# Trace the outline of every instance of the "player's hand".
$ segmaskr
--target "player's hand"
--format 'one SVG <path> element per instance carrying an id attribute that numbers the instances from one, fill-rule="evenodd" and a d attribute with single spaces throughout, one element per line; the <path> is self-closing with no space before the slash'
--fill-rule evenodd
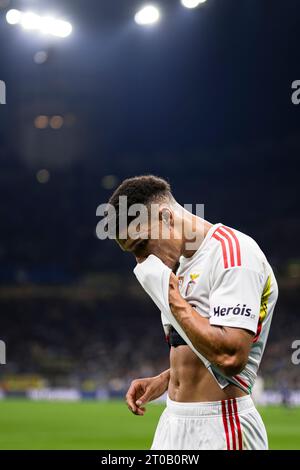
<path id="1" fill-rule="evenodd" d="M 146 411 L 145 407 L 143 405 L 159 397 L 167 390 L 169 381 L 169 374 L 164 373 L 154 377 L 141 379 L 137 379 L 132 382 L 128 391 L 126 395 L 126 400 L 129 410 L 136 415 L 143 416 Z"/>
<path id="2" fill-rule="evenodd" d="M 170 274 L 169 285 L 169 304 L 173 304 L 174 303 L 182 298 L 180 293 L 179 286 L 179 281 L 177 276 L 173 273 Z"/>

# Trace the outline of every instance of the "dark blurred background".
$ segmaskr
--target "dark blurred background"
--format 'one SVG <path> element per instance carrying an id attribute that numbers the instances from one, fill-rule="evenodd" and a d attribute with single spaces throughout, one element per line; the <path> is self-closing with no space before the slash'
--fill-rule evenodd
<path id="1" fill-rule="evenodd" d="M 176 0 L 161 0 L 161 21 L 149 28 L 134 23 L 134 14 L 143 3 L 138 0 L 0 0 L 0 79 L 6 82 L 6 105 L 0 105 L 0 337 L 7 345 L 7 364 L 0 367 L 0 388 L 9 393 L 23 393 L 26 389 L 46 386 L 76 387 L 87 392 L 98 390 L 112 394 L 124 389 L 133 377 L 158 373 L 168 366 L 168 349 L 161 326 L 159 312 L 136 283 L 132 271 L 135 261 L 120 251 L 113 241 L 100 241 L 95 236 L 97 206 L 107 200 L 118 183 L 128 176 L 152 173 L 168 179 L 179 203 L 205 203 L 205 218 L 213 223 L 222 222 L 254 236 L 269 259 L 279 280 L 280 295 L 261 372 L 267 387 L 275 390 L 285 387 L 300 389 L 299 367 L 291 365 L 292 341 L 300 338 L 299 295 L 300 280 L 299 225 L 299 190 L 300 106 L 292 104 L 292 82 L 300 78 L 300 5 L 298 0 L 209 0 L 196 9 L 186 9 Z M 7 24 L 6 15 L 10 9 L 57 15 L 73 24 L 73 33 L 64 39 L 25 30 L 19 25 Z"/>

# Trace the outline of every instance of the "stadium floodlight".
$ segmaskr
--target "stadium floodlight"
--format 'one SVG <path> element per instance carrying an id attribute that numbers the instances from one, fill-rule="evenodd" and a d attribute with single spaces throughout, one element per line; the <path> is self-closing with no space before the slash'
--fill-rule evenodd
<path id="1" fill-rule="evenodd" d="M 15 9 L 12 9 L 8 11 L 6 15 L 6 19 L 7 23 L 11 24 L 12 25 L 18 24 L 20 22 L 22 14 L 20 11 Z"/>
<path id="2" fill-rule="evenodd" d="M 34 13 L 30 12 L 25 12 L 27 13 L 23 13 L 21 17 L 20 23 L 24 29 L 31 30 L 39 29 L 41 20 L 41 17 L 38 15 Z"/>
<path id="3" fill-rule="evenodd" d="M 47 34 L 62 38 L 64 38 L 70 35 L 72 31 L 72 25 L 68 22 L 61 19 L 57 19 L 53 17 L 47 16 L 41 16 L 35 13 L 31 12 L 23 12 L 16 10 L 11 10 L 7 12 L 6 19 L 9 24 L 16 24 L 20 23 L 22 27 L 26 30 L 37 30 L 44 34 Z"/>
<path id="4" fill-rule="evenodd" d="M 206 0 L 181 0 L 182 5 L 190 9 L 198 7 L 201 4 L 206 2 Z"/>
<path id="5" fill-rule="evenodd" d="M 151 25 L 158 22 L 160 18 L 160 12 L 158 8 L 152 5 L 146 5 L 140 10 L 136 13 L 135 18 L 136 23 L 140 25 Z"/>
<path id="6" fill-rule="evenodd" d="M 51 32 L 54 36 L 56 36 L 64 38 L 70 35 L 72 31 L 72 26 L 69 22 L 61 20 L 55 20 L 52 27 Z"/>
<path id="7" fill-rule="evenodd" d="M 40 23 L 39 27 L 40 31 L 44 34 L 50 34 L 59 37 L 64 38 L 70 35 L 72 31 L 72 25 L 68 22 L 66 21 L 53 18 L 53 17 L 46 16 L 40 18 Z"/>
<path id="8" fill-rule="evenodd" d="M 55 29 L 55 21 L 56 21 L 53 17 L 47 16 L 45 16 L 41 18 L 40 25 L 40 31 L 44 34 L 52 34 L 52 33 Z"/>

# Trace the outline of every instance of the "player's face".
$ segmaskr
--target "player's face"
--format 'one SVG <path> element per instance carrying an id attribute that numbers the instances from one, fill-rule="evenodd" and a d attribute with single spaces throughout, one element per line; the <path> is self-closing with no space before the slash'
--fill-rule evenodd
<path id="1" fill-rule="evenodd" d="M 143 231 L 143 238 L 135 238 L 117 239 L 118 243 L 124 251 L 130 252 L 134 255 L 137 262 L 140 263 L 144 261 L 151 253 L 161 259 L 165 264 L 175 272 L 176 272 L 179 262 L 179 258 L 181 254 L 182 240 L 178 239 L 174 236 L 174 230 L 172 226 L 167 229 L 162 230 L 163 226 L 162 222 L 160 221 L 158 230 L 153 226 Z M 152 237 L 153 233 L 155 233 L 155 237 Z"/>

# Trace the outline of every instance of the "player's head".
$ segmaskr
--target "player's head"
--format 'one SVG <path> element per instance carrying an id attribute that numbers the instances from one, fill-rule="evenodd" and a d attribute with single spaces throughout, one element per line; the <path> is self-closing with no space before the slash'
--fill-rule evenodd
<path id="1" fill-rule="evenodd" d="M 177 211 L 179 204 L 177 204 L 171 192 L 170 184 L 165 180 L 159 177 L 151 175 L 144 175 L 130 178 L 123 181 L 110 198 L 109 204 L 114 207 L 116 213 L 117 229 L 117 242 L 123 250 L 131 252 L 139 263 L 152 253 L 157 256 L 167 265 L 175 271 L 182 250 L 182 237 L 179 232 L 181 222 Z M 119 226 L 120 216 L 126 216 L 126 223 L 125 230 Z M 142 207 L 143 216 L 139 218 L 140 222 L 137 226 L 137 220 L 138 214 L 141 215 L 140 210 L 136 211 L 136 207 Z M 126 197 L 127 206 L 120 204 L 120 197 Z M 130 208 L 134 208 L 132 215 L 128 215 L 130 212 Z M 136 226 L 139 230 L 135 230 Z"/>

